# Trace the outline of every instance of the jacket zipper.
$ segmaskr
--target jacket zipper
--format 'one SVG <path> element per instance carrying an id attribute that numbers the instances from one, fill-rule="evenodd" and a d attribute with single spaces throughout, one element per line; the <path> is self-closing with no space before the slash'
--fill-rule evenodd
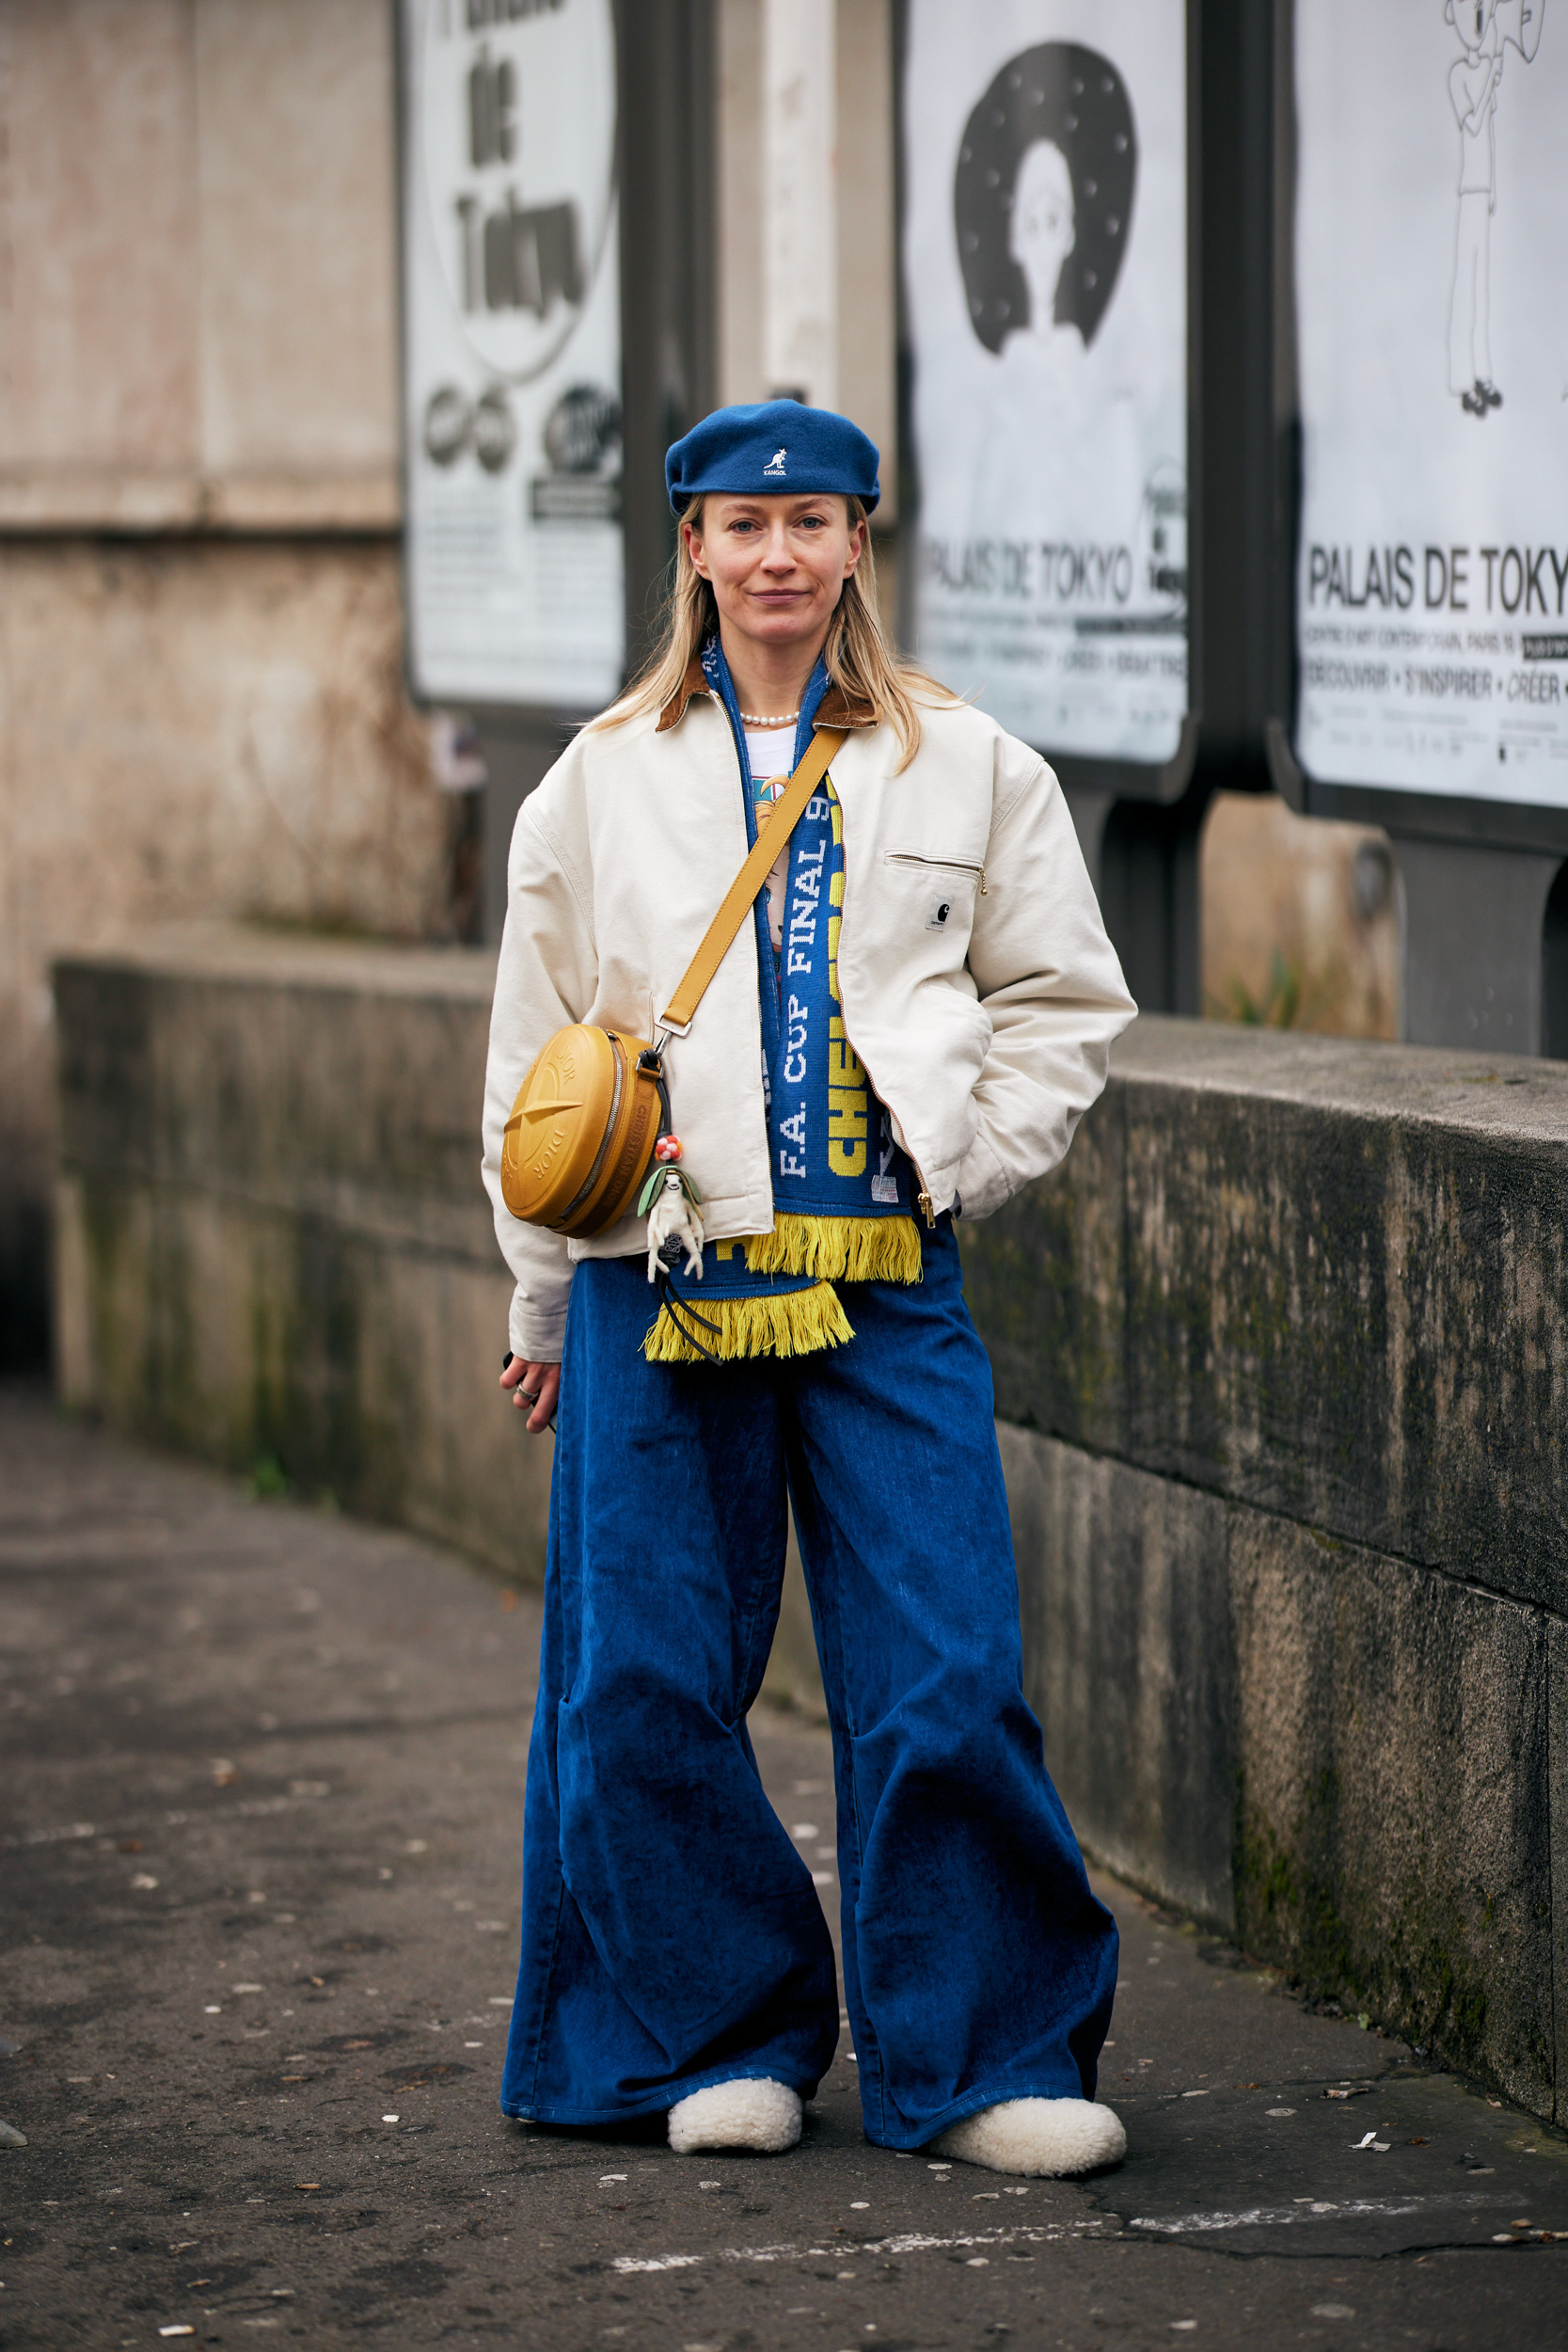
<path id="1" fill-rule="evenodd" d="M 904 1148 L 921 1187 L 917 1195 L 917 1206 L 923 1215 L 927 1230 L 935 1230 L 936 1216 L 927 1181 L 912 1152 L 906 1144 Z M 845 1039 L 865 1073 L 871 1091 L 889 1112 L 894 1117 L 893 1107 L 878 1089 L 873 1073 L 849 1033 L 843 1010 L 842 992 L 840 997 L 840 1018 L 843 1022 Z"/>
<path id="2" fill-rule="evenodd" d="M 985 865 L 953 859 L 930 859 L 911 853 L 890 851 L 886 853 L 888 863 L 929 870 L 946 870 L 977 876 L 979 896 L 989 896 Z"/>

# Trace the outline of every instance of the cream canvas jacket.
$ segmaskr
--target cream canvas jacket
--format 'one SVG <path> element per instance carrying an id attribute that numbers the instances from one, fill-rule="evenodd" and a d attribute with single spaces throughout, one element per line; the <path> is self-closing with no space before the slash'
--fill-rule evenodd
<path id="1" fill-rule="evenodd" d="M 974 708 L 925 708 L 923 747 L 901 775 L 894 732 L 831 692 L 817 723 L 852 727 L 830 771 L 843 809 L 845 890 L 837 969 L 845 1027 L 933 1206 L 981 1218 L 1063 1158 L 1077 1122 L 1104 1087 L 1110 1046 L 1136 1011 L 1101 920 L 1059 784 L 1040 756 Z M 641 1252 L 644 1222 L 630 1216 L 592 1240 L 571 1242 L 511 1217 L 500 1196 L 502 1130 L 527 1070 L 554 1030 L 574 1021 L 604 1025 L 648 1040 L 748 850 L 742 787 L 729 720 L 696 666 L 663 714 L 578 738 L 522 806 L 514 832 L 486 1073 L 483 1169 L 502 1251 L 515 1278 L 509 1344 L 531 1361 L 561 1358 L 574 1261 Z M 673 1127 L 699 1188 L 710 1241 L 771 1231 L 773 1221 L 754 924 L 743 924 L 684 1037 L 665 1054 Z"/>

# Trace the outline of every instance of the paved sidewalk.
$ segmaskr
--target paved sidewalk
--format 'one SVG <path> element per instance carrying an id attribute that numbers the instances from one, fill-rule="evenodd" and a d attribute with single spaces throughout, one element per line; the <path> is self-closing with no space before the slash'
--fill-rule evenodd
<path id="1" fill-rule="evenodd" d="M 1558 2347 L 1568 2338 L 1568 2140 L 1347 2023 L 1306 2015 L 1269 1978 L 1103 1881 L 1124 1932 L 1120 1992 L 1101 2087 L 1128 2121 L 1128 2163 L 1088 2185 L 1027 2184 L 879 2151 L 863 2142 L 846 2044 L 789 2158 L 673 2157 L 656 2134 L 630 2140 L 530 2130 L 500 2119 L 495 2098 L 515 1955 L 522 1775 L 539 1613 L 446 1552 L 306 1506 L 249 1500 L 236 1484 L 59 1421 L 40 1392 L 0 1389 L 0 2110 L 28 2144 L 0 2146 L 0 2344 L 21 2346 L 246 2345 L 267 2331 L 317 2345 L 508 2344 L 581 2352 L 1112 2345 Z M 763 1709 L 752 1726 L 772 1799 L 811 1859 L 837 1931 L 826 1735 Z"/>

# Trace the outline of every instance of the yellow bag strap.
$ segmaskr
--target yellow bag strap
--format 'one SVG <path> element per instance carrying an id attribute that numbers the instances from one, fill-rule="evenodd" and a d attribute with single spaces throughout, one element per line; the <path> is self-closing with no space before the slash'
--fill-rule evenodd
<path id="1" fill-rule="evenodd" d="M 772 808 L 660 1020 L 658 1027 L 682 1036 L 689 1027 L 698 1005 L 805 807 L 847 738 L 847 730 L 824 728 L 817 730 L 783 794 Z"/>

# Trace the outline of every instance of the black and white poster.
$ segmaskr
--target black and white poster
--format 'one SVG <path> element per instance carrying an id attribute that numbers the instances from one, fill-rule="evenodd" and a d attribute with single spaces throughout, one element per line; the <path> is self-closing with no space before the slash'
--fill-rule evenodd
<path id="1" fill-rule="evenodd" d="M 1315 0 L 1294 12 L 1299 151 L 1295 234 L 1305 495 L 1296 612 L 1301 684 L 1296 750 L 1307 773 L 1323 781 L 1547 805 L 1568 805 L 1568 8 L 1549 0 Z"/>
<path id="2" fill-rule="evenodd" d="M 1175 755 L 1187 705 L 1186 128 L 1185 8 L 1168 0 L 911 0 L 904 117 L 907 195 L 902 253 L 913 367 L 912 416 L 920 500 L 915 643 L 922 660 L 1020 736 L 1047 751 L 1160 764 Z"/>
<path id="3" fill-rule="evenodd" d="M 403 0 L 404 375 L 410 673 L 417 691 L 436 700 L 597 708 L 620 689 L 625 655 L 616 173 L 616 61 L 611 0 Z"/>

